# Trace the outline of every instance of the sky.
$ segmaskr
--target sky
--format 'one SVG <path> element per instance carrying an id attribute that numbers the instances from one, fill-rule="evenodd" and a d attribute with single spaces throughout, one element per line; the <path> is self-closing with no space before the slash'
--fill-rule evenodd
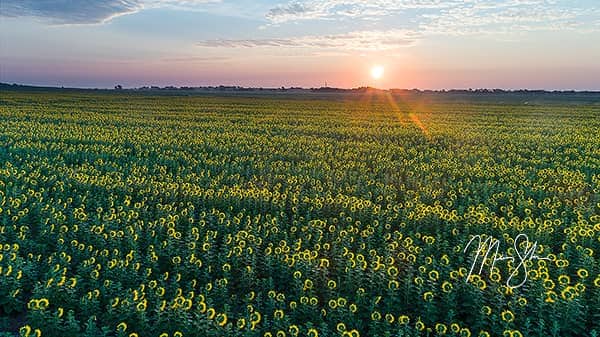
<path id="1" fill-rule="evenodd" d="M 362 0 L 152 0 L 0 0 L 0 82 L 53 86 L 110 88 L 120 83 L 124 88 L 150 85 L 179 86 L 234 85 L 260 87 L 317 87 L 325 85 L 345 88 L 358 87 L 441 89 L 482 88 L 570 90 L 600 90 L 600 0 Z M 385 68 L 382 78 L 374 79 L 370 72 L 376 65 Z"/>

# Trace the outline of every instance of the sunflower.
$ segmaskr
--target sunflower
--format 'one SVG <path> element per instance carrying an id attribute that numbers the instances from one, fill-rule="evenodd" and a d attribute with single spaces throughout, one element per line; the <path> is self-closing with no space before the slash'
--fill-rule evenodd
<path id="1" fill-rule="evenodd" d="M 445 335 L 447 331 L 447 326 L 445 324 L 441 323 L 436 323 L 435 328 L 436 333 L 439 335 Z"/>
<path id="2" fill-rule="evenodd" d="M 501 317 L 503 321 L 511 323 L 514 319 L 514 315 L 510 310 L 506 310 L 501 313 Z"/>
<path id="3" fill-rule="evenodd" d="M 227 324 L 228 318 L 226 314 L 225 313 L 221 313 L 216 316 L 216 321 L 219 326 L 224 326 Z"/>

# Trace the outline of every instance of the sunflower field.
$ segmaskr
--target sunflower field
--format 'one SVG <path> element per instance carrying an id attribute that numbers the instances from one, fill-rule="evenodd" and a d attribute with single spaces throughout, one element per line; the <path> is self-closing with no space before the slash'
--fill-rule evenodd
<path id="1" fill-rule="evenodd" d="M 386 94 L 367 94 L 351 99 L 179 96 L 98 92 L 34 92 L 0 91 L 0 335 L 32 337 L 108 336 L 129 337 L 236 336 L 252 337 L 491 336 L 600 336 L 600 104 L 530 104 L 424 100 Z M 491 244 L 476 253 L 478 235 Z"/>

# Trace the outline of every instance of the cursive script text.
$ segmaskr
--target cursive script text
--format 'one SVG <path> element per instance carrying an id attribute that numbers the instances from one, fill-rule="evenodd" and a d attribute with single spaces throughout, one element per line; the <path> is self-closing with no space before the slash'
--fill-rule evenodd
<path id="1" fill-rule="evenodd" d="M 550 260 L 546 257 L 539 257 L 536 253 L 538 242 L 530 242 L 526 234 L 521 233 L 515 237 L 513 245 L 516 256 L 510 255 L 504 255 L 499 253 L 500 247 L 500 241 L 492 236 L 482 237 L 482 235 L 475 235 L 469 240 L 462 253 L 466 253 L 470 247 L 475 247 L 474 252 L 474 259 L 470 269 L 466 278 L 467 283 L 473 274 L 481 275 L 487 261 L 492 261 L 489 270 L 491 274 L 497 262 L 507 260 L 516 263 L 506 282 L 506 286 L 512 288 L 517 288 L 523 286 L 527 280 L 528 272 L 526 262 L 534 260 Z M 525 275 L 520 282 L 515 280 L 521 269 Z M 519 248 L 524 242 L 524 249 Z M 480 268 L 476 269 L 477 265 Z"/>

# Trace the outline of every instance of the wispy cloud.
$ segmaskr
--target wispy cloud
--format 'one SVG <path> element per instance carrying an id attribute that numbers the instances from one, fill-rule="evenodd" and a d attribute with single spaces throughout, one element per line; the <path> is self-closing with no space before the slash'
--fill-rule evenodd
<path id="1" fill-rule="evenodd" d="M 301 19 L 313 19 L 326 16 L 327 12 L 320 6 L 316 6 L 316 4 L 308 4 L 297 2 L 293 2 L 285 5 L 280 5 L 269 10 L 270 11 L 266 14 L 266 18 L 271 21 L 276 23 L 281 22 L 291 21 Z"/>
<path id="2" fill-rule="evenodd" d="M 581 8 L 564 8 L 548 5 L 546 1 L 524 0 L 516 0 L 500 2 L 491 2 L 483 0 L 479 0 L 468 6 L 460 6 L 444 9 L 436 13 L 422 15 L 423 22 L 419 26 L 420 30 L 425 34 L 462 35 L 471 34 L 487 34 L 535 31 L 572 30 L 584 30 L 590 26 L 584 19 L 591 12 Z"/>
<path id="3" fill-rule="evenodd" d="M 337 23 L 359 19 L 376 20 L 385 16 L 392 16 L 403 11 L 412 11 L 410 17 L 414 20 L 409 23 L 400 21 L 396 24 L 385 23 L 390 29 L 359 30 L 346 33 L 330 35 L 313 35 L 285 38 L 239 39 L 217 39 L 200 41 L 198 45 L 204 47 L 239 48 L 293 48 L 298 47 L 342 51 L 388 51 L 411 45 L 420 40 L 433 35 L 444 35 L 448 36 L 497 34 L 547 30 L 572 30 L 585 31 L 593 28 L 589 26 L 590 20 L 584 20 L 585 16 L 598 17 L 598 11 L 573 7 L 559 7 L 554 0 L 472 0 L 466 1 L 412 0 L 308 0 L 303 2 L 296 1 L 274 7 L 265 16 L 272 24 L 281 24 L 302 20 L 321 20 Z"/>
<path id="4" fill-rule="evenodd" d="M 366 18 L 379 17 L 393 14 L 403 10 L 416 9 L 437 9 L 448 8 L 463 2 L 455 0 L 368 0 L 309 0 L 300 2 L 296 1 L 277 6 L 268 11 L 266 18 L 274 23 L 280 23 L 288 21 L 325 18 L 339 18 L 343 17 L 360 18 Z"/>
<path id="5" fill-rule="evenodd" d="M 303 20 L 340 20 L 349 19 L 378 20 L 407 12 L 412 20 L 410 29 L 423 34 L 442 34 L 455 35 L 460 34 L 505 32 L 519 29 L 538 30 L 572 29 L 589 30 L 590 16 L 599 17 L 598 9 L 574 6 L 567 1 L 562 0 L 470 0 L 466 1 L 448 0 L 307 0 L 302 2 L 294 1 L 274 7 L 266 13 L 266 19 L 274 25 Z"/>
<path id="6" fill-rule="evenodd" d="M 137 12 L 145 8 L 166 7 L 187 7 L 210 2 L 215 2 L 218 0 L 79 0 L 75 1 L 71 0 L 2 0 L 0 3 L 0 16 L 11 17 L 35 17 L 40 18 L 54 24 L 94 24 L 106 22 L 116 17 Z"/>
<path id="7" fill-rule="evenodd" d="M 202 47 L 250 48 L 293 47 L 347 50 L 364 51 L 379 51 L 395 49 L 415 43 L 418 39 L 418 35 L 412 32 L 404 30 L 373 30 L 371 31 L 357 31 L 341 34 L 325 35 L 319 36 L 315 35 L 285 38 L 253 39 L 217 39 L 200 41 L 198 45 Z"/>

